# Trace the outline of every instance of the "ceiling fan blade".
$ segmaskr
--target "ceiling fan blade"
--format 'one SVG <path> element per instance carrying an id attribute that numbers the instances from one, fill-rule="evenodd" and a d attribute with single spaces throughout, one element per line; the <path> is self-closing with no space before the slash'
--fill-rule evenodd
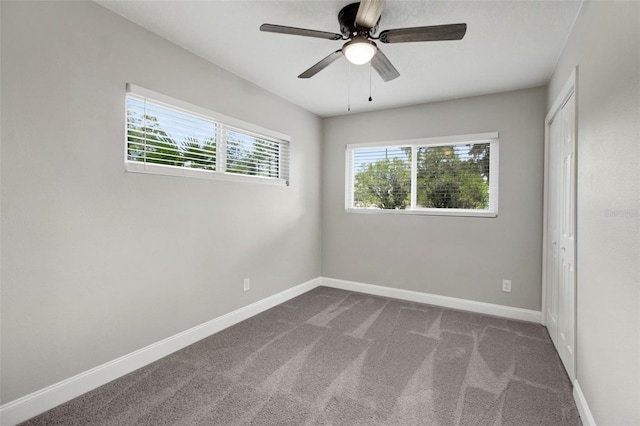
<path id="1" fill-rule="evenodd" d="M 342 56 L 342 51 L 341 49 L 332 53 L 308 69 L 298 76 L 298 78 L 309 78 L 313 76 L 334 62 Z"/>
<path id="2" fill-rule="evenodd" d="M 463 38 L 466 32 L 467 26 L 464 22 L 459 24 L 455 24 L 432 26 L 419 27 L 395 29 L 386 30 L 380 33 L 379 38 L 382 43 L 397 43 L 410 42 L 429 41 L 452 40 L 459 40 Z"/>
<path id="3" fill-rule="evenodd" d="M 293 35 L 310 37 L 321 38 L 331 40 L 339 40 L 343 39 L 342 35 L 334 33 L 314 30 L 292 27 L 278 25 L 268 24 L 262 24 L 259 29 L 264 32 L 269 32 Z"/>
<path id="4" fill-rule="evenodd" d="M 357 27 L 370 30 L 376 26 L 387 1 L 385 0 L 361 0 L 357 13 L 355 22 Z"/>
<path id="5" fill-rule="evenodd" d="M 387 82 L 392 80 L 396 78 L 400 75 L 396 68 L 392 65 L 388 58 L 383 53 L 379 48 L 376 53 L 371 60 L 371 65 L 384 81 Z"/>

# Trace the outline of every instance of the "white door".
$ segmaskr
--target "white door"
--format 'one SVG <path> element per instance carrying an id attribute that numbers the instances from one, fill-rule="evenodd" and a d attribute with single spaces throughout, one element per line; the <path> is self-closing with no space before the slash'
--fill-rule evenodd
<path id="1" fill-rule="evenodd" d="M 561 146 L 559 142 L 562 137 L 562 125 L 561 114 L 557 114 L 549 128 L 550 135 L 549 140 L 549 152 L 548 179 L 547 209 L 548 213 L 547 221 L 546 274 L 546 325 L 552 340 L 557 348 L 558 324 L 558 316 L 559 246 L 559 219 L 560 191 L 559 186 L 560 169 L 558 160 L 561 156 L 560 150 Z"/>
<path id="2" fill-rule="evenodd" d="M 575 379 L 575 299 L 576 295 L 575 250 L 576 185 L 575 178 L 575 131 L 576 127 L 575 96 L 572 90 L 548 123 L 549 138 L 548 143 L 549 154 L 547 168 L 546 227 L 545 266 L 545 322 L 552 340 L 571 380 Z"/>
<path id="3" fill-rule="evenodd" d="M 559 269 L 560 267 L 558 302 L 558 348 L 560 356 L 571 379 L 574 380 L 574 373 L 575 307 L 576 290 L 575 285 L 575 205 L 576 201 L 575 186 L 575 97 L 573 93 L 562 109 L 562 126 L 561 186 L 559 247 Z"/>

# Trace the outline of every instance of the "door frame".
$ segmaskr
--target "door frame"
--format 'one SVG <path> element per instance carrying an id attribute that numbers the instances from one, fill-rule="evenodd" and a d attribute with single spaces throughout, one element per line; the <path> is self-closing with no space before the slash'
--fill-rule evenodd
<path id="1" fill-rule="evenodd" d="M 572 71 L 568 79 L 550 109 L 545 119 L 544 164 L 543 222 L 542 279 L 542 299 L 541 303 L 542 311 L 542 324 L 547 326 L 547 308 L 546 304 L 547 296 L 547 265 L 548 239 L 547 235 L 548 217 L 549 177 L 549 159 L 550 150 L 549 146 L 550 132 L 550 125 L 555 117 L 572 95 L 574 96 L 575 108 L 574 128 L 575 140 L 574 179 L 575 185 L 574 189 L 576 196 L 574 202 L 574 217 L 575 229 L 574 252 L 575 290 L 574 298 L 577 298 L 578 278 L 577 251 L 577 231 L 578 227 L 577 218 L 577 199 L 578 195 L 577 188 L 578 156 L 578 95 L 577 91 L 578 75 L 578 67 L 576 66 Z M 577 302 L 575 305 L 573 323 L 574 351 L 573 355 L 574 375 L 577 370 Z"/>

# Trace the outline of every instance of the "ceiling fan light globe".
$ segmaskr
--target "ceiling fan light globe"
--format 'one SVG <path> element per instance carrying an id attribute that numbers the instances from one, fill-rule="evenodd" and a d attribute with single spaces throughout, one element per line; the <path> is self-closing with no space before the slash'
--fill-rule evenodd
<path id="1" fill-rule="evenodd" d="M 365 64 L 371 60 L 377 51 L 377 46 L 372 41 L 365 39 L 355 39 L 346 43 L 343 47 L 342 51 L 348 61 L 355 65 L 360 65 Z"/>

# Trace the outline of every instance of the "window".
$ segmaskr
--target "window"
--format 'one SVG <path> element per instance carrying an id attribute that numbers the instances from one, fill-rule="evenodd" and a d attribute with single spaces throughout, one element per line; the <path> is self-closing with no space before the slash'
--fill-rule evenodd
<path id="1" fill-rule="evenodd" d="M 126 147 L 125 166 L 127 171 L 149 173 L 251 181 L 284 184 L 289 184 L 289 138 L 284 135 L 227 117 L 130 84 L 127 86 L 126 107 Z"/>
<path id="2" fill-rule="evenodd" d="M 386 143 L 361 144 L 347 145 L 346 154 L 346 209 L 350 212 L 423 214 L 496 217 L 498 210 L 498 133 L 480 134 L 415 140 Z"/>

